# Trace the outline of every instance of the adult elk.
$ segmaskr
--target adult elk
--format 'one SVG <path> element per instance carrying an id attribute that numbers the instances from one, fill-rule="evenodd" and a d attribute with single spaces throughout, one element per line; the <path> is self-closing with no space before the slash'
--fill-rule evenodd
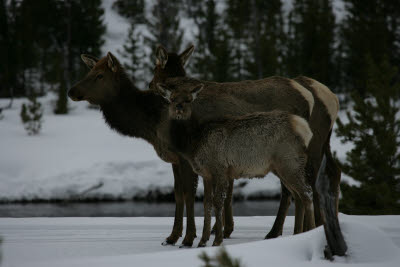
<path id="1" fill-rule="evenodd" d="M 193 105 L 193 113 L 199 112 L 203 114 L 205 109 L 209 112 L 208 116 L 200 117 L 206 119 L 214 118 L 223 115 L 242 115 L 250 112 L 263 111 L 270 111 L 274 109 L 284 110 L 307 119 L 314 134 L 308 148 L 307 175 L 311 181 L 314 197 L 315 219 L 318 226 L 323 223 L 320 211 L 319 196 L 315 188 L 315 183 L 322 158 L 326 154 L 326 172 L 330 182 L 330 190 L 336 198 L 336 213 L 338 209 L 338 202 L 341 171 L 334 160 L 330 148 L 330 139 L 333 125 L 336 119 L 339 108 L 338 98 L 324 85 L 313 79 L 302 76 L 292 79 L 288 79 L 280 77 L 272 77 L 256 81 L 247 81 L 232 83 L 215 83 L 186 78 L 184 66 L 195 48 L 191 46 L 180 55 L 173 53 L 168 53 L 165 48 L 159 46 L 156 53 L 157 61 L 154 70 L 154 76 L 149 86 L 151 90 L 158 91 L 156 83 L 166 83 L 167 79 L 171 81 L 171 86 L 194 86 L 199 83 L 203 83 L 205 87 L 202 93 L 206 95 L 208 99 L 213 99 L 217 102 L 223 94 L 232 96 L 243 104 L 235 111 L 228 107 L 204 101 L 200 104 Z M 283 225 L 291 199 L 290 193 L 282 183 L 282 194 L 279 209 L 273 227 L 265 238 L 273 238 L 282 234 Z M 228 232 L 233 230 L 233 222 L 231 209 L 231 192 L 229 192 L 224 206 L 225 212 L 225 227 L 228 227 Z M 192 170 L 186 169 L 187 177 L 180 177 L 181 180 L 193 179 L 196 175 Z M 190 209 L 191 203 L 186 203 L 186 207 Z M 314 108 L 309 108 L 312 101 Z M 250 108 L 247 104 L 251 104 Z"/>
<path id="2" fill-rule="evenodd" d="M 312 198 L 312 189 L 305 176 L 305 170 L 307 157 L 306 153 L 307 147 L 312 137 L 312 133 L 307 122 L 302 117 L 277 110 L 266 112 L 257 112 L 240 116 L 228 117 L 214 121 L 207 121 L 200 125 L 198 118 L 192 118 L 192 104 L 203 87 L 202 83 L 193 89 L 170 90 L 166 85 L 158 84 L 161 92 L 162 90 L 170 103 L 169 112 L 169 120 L 165 135 L 171 147 L 189 161 L 194 171 L 203 177 L 204 185 L 204 220 L 203 235 L 199 243 L 199 247 L 203 247 L 209 239 L 211 230 L 211 207 L 214 206 L 216 221 L 216 232 L 213 246 L 218 246 L 223 242 L 222 223 L 222 209 L 229 185 L 234 179 L 242 178 L 263 177 L 271 171 L 278 175 L 294 197 L 296 205 L 295 227 L 294 234 L 315 228 Z"/>

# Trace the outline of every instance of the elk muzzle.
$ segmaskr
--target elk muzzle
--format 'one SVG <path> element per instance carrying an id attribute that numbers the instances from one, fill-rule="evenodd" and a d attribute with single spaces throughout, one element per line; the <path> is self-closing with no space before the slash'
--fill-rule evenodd
<path id="1" fill-rule="evenodd" d="M 74 101 L 80 101 L 84 100 L 83 94 L 82 94 L 78 91 L 81 91 L 75 86 L 73 87 L 72 88 L 68 90 L 68 96 Z"/>

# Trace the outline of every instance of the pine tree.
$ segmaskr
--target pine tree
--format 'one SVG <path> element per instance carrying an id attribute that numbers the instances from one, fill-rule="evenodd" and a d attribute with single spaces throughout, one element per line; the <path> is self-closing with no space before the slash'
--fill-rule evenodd
<path id="1" fill-rule="evenodd" d="M 123 46 L 123 51 L 118 51 L 122 56 L 129 59 L 128 63 L 125 63 L 124 66 L 129 73 L 131 74 L 132 80 L 139 88 L 143 88 L 146 81 L 146 73 L 144 65 L 145 51 L 142 49 L 143 45 L 143 35 L 139 30 L 138 26 L 145 23 L 145 16 L 144 14 L 145 4 L 144 0 L 118 0 L 113 4 L 113 8 L 117 10 L 119 14 L 125 17 L 129 20 L 130 24 L 127 40 Z"/>
<path id="2" fill-rule="evenodd" d="M 233 75 L 232 63 L 233 61 L 231 43 L 231 34 L 227 32 L 229 28 L 226 24 L 226 14 L 224 17 L 224 10 L 220 15 L 216 9 L 216 2 L 213 0 L 209 0 L 204 4 L 200 2 L 193 3 L 193 9 L 194 21 L 198 28 L 198 31 L 196 45 L 196 51 L 194 55 L 193 66 L 192 72 L 194 72 L 196 76 L 202 79 L 211 80 L 219 82 L 225 82 L 235 80 L 235 75 Z"/>
<path id="3" fill-rule="evenodd" d="M 154 5 L 152 11 L 152 16 L 147 21 L 147 22 L 151 36 L 147 39 L 147 44 L 155 50 L 158 44 L 162 44 L 169 51 L 178 51 L 181 49 L 181 45 L 183 36 L 183 30 L 179 28 L 180 18 L 181 4 L 181 0 L 175 0 L 167 1 L 157 0 Z"/>
<path id="4" fill-rule="evenodd" d="M 392 66 L 400 66 L 400 1 L 396 0 L 371 0 L 367 1 L 351 0 L 344 0 L 347 15 L 342 23 L 340 33 L 340 42 L 343 49 L 343 71 L 344 77 L 343 83 L 346 87 L 347 91 L 357 90 L 357 92 L 363 95 L 367 86 L 368 69 L 366 68 L 367 64 L 366 59 L 368 54 L 377 65 L 383 60 L 382 55 L 387 55 Z"/>
<path id="5" fill-rule="evenodd" d="M 289 28 L 287 46 L 286 62 L 285 66 L 287 71 L 288 76 L 295 77 L 293 76 L 304 75 L 312 77 L 333 88 L 334 88 L 336 75 L 332 70 L 336 69 L 333 63 L 334 55 L 335 25 L 335 18 L 332 8 L 332 0 L 322 0 L 318 1 L 310 0 L 295 0 L 293 8 L 289 14 Z"/>
<path id="6" fill-rule="evenodd" d="M 339 118 L 338 123 L 337 135 L 343 137 L 342 143 L 350 142 L 354 144 L 354 148 L 347 154 L 346 162 L 341 163 L 342 171 L 361 184 L 357 186 L 351 186 L 343 182 L 341 188 L 343 197 L 340 204 L 340 211 L 356 214 L 398 214 L 400 210 L 400 123 L 398 119 L 400 108 L 400 83 L 395 79 L 398 74 L 397 68 L 391 66 L 386 57 L 380 65 L 375 65 L 371 56 L 365 60 L 368 64 L 367 69 L 368 76 L 364 98 L 357 92 L 353 93 L 354 113 L 346 112 L 349 122 L 345 125 Z"/>
<path id="7" fill-rule="evenodd" d="M 12 59 L 14 52 L 12 48 L 10 43 L 11 33 L 10 34 L 9 12 L 5 0 L 0 0 L 0 58 L 2 58 L 2 64 L 0 64 L 0 97 L 10 96 L 11 94 L 10 92 L 13 88 L 11 80 L 12 78 L 12 63 L 13 65 Z"/>
<path id="8" fill-rule="evenodd" d="M 251 15 L 248 30 L 248 36 L 247 41 L 248 53 L 245 68 L 249 75 L 247 79 L 257 79 L 283 73 L 282 65 L 283 45 L 285 39 L 285 35 L 283 27 L 284 23 L 283 24 L 282 4 L 281 0 L 266 1 L 258 0 L 253 0 L 249 2 Z"/>
<path id="9" fill-rule="evenodd" d="M 224 39 L 228 39 L 227 45 L 229 46 L 232 57 L 230 64 L 233 79 L 238 81 L 243 80 L 244 77 L 249 76 L 245 69 L 245 61 L 248 57 L 248 52 L 249 50 L 247 46 L 247 39 L 249 35 L 248 30 L 250 27 L 250 15 L 251 5 L 249 5 L 248 1 L 234 0 L 227 0 L 227 8 L 225 12 L 225 22 L 227 27 L 225 31 Z"/>
<path id="10" fill-rule="evenodd" d="M 42 124 L 43 109 L 41 105 L 37 100 L 36 96 L 32 95 L 34 96 L 29 97 L 29 103 L 25 104 L 24 102 L 21 108 L 20 117 L 25 129 L 28 133 L 30 135 L 35 135 L 39 134 Z"/>
<path id="11" fill-rule="evenodd" d="M 105 33 L 105 27 L 103 23 L 103 17 L 104 11 L 101 5 L 101 0 L 84 1 L 72 0 L 60 2 L 56 0 L 56 6 L 55 15 L 60 17 L 54 27 L 55 32 L 52 33 L 53 45 L 50 51 L 51 57 L 50 65 L 49 82 L 57 83 L 58 95 L 57 105 L 54 111 L 57 114 L 64 114 L 68 112 L 67 99 L 66 91 L 71 87 L 71 82 L 79 77 L 86 72 L 85 66 L 80 62 L 80 54 L 87 53 L 97 56 L 100 54 L 100 48 L 103 43 L 102 35 Z"/>
<path id="12" fill-rule="evenodd" d="M 216 41 L 216 31 L 218 15 L 216 13 L 214 0 L 209 0 L 205 2 L 199 1 L 190 1 L 188 4 L 188 13 L 193 19 L 197 27 L 198 31 L 195 42 L 196 48 L 191 64 L 187 65 L 193 75 L 201 79 L 209 80 L 213 80 L 213 74 L 210 68 L 213 66 L 212 55 L 215 51 Z"/>

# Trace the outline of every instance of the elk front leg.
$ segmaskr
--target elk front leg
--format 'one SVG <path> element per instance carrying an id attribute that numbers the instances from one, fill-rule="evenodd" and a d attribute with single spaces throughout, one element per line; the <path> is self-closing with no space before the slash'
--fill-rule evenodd
<path id="1" fill-rule="evenodd" d="M 304 214 L 305 212 L 303 204 L 301 199 L 296 192 L 295 194 L 294 192 L 295 206 L 295 217 L 294 234 L 298 234 L 303 232 Z"/>
<path id="2" fill-rule="evenodd" d="M 224 225 L 224 238 L 229 238 L 234 229 L 234 224 L 232 208 L 232 201 L 233 189 L 234 181 L 232 178 L 229 182 L 227 190 L 226 197 L 224 203 L 224 216 L 223 216 L 225 224 Z"/>
<path id="3" fill-rule="evenodd" d="M 212 182 L 210 178 L 203 177 L 204 189 L 204 221 L 202 237 L 198 245 L 198 247 L 205 247 L 207 242 L 209 239 L 211 232 L 211 218 L 213 194 L 213 189 Z"/>
<path id="4" fill-rule="evenodd" d="M 278 237 L 278 236 L 282 235 L 283 227 L 284 223 L 291 201 L 291 194 L 290 192 L 282 182 L 281 183 L 281 196 L 279 208 L 278 213 L 276 217 L 272 228 L 268 234 L 266 235 L 265 239 L 269 239 Z"/>
<path id="5" fill-rule="evenodd" d="M 216 179 L 216 183 L 214 187 L 214 191 L 213 202 L 216 221 L 215 238 L 213 244 L 213 246 L 219 246 L 223 241 L 223 228 L 222 211 L 224 203 L 226 197 L 226 193 L 228 186 L 229 181 L 224 177 L 217 177 L 219 178 L 214 178 Z"/>
<path id="6" fill-rule="evenodd" d="M 194 210 L 194 204 L 195 198 L 198 182 L 198 174 L 194 173 L 190 164 L 182 159 L 180 166 L 180 174 L 183 178 L 184 188 L 184 198 L 186 207 L 187 219 L 187 223 L 186 234 L 182 242 L 181 247 L 192 247 L 193 241 L 196 236 L 196 232 Z"/>
<path id="7" fill-rule="evenodd" d="M 183 226 L 183 218 L 184 204 L 183 183 L 178 164 L 172 164 L 173 171 L 174 177 L 174 192 L 176 205 L 174 223 L 172 233 L 166 239 L 162 244 L 163 245 L 172 245 L 176 243 L 178 239 L 182 236 Z"/>

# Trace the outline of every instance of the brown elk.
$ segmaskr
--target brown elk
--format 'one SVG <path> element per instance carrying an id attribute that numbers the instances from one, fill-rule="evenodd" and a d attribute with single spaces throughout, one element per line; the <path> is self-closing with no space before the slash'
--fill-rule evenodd
<path id="1" fill-rule="evenodd" d="M 295 225 L 294 234 L 315 228 L 315 223 L 312 196 L 312 189 L 305 176 L 305 171 L 307 158 L 306 149 L 312 137 L 312 133 L 306 120 L 298 116 L 283 111 L 257 112 L 241 116 L 222 118 L 216 121 L 207 121 L 200 124 L 196 118 L 191 119 L 191 105 L 203 87 L 202 83 L 192 89 L 180 89 L 170 90 L 166 85 L 158 84 L 159 90 L 163 92 L 170 103 L 169 112 L 170 121 L 166 136 L 169 136 L 169 142 L 170 146 L 188 160 L 196 173 L 203 177 L 205 190 L 204 197 L 204 222 L 203 235 L 198 246 L 205 246 L 210 236 L 211 208 L 213 203 L 216 219 L 216 233 L 213 246 L 218 246 L 223 242 L 222 223 L 222 208 L 229 184 L 235 179 L 241 178 L 264 177 L 268 172 L 272 171 L 280 177 L 282 182 L 295 198 L 296 208 Z"/>
<path id="2" fill-rule="evenodd" d="M 319 197 L 315 187 L 315 183 L 322 156 L 326 154 L 326 171 L 331 184 L 330 189 L 335 197 L 338 205 L 340 178 L 341 172 L 332 155 L 330 148 L 330 138 L 333 125 L 339 109 L 339 103 L 337 98 L 326 86 L 311 78 L 301 76 L 292 80 L 279 77 L 272 77 L 256 81 L 246 81 L 235 83 L 218 83 L 199 81 L 192 79 L 176 79 L 175 83 L 180 83 L 180 86 L 193 86 L 197 83 L 204 83 L 205 87 L 203 91 L 210 98 L 216 97 L 223 92 L 234 95 L 239 98 L 244 97 L 243 102 L 255 104 L 250 110 L 242 109 L 235 112 L 239 114 L 244 114 L 249 111 L 269 111 L 275 109 L 287 110 L 292 113 L 308 119 L 307 106 L 302 99 L 297 101 L 285 90 L 281 88 L 289 89 L 296 96 L 296 91 L 306 95 L 303 89 L 312 94 L 314 101 L 314 107 L 309 122 L 311 129 L 314 134 L 308 150 L 307 175 L 311 178 L 314 195 L 315 218 L 317 226 L 324 223 L 320 213 Z M 167 52 L 165 48 L 159 46 L 156 53 L 157 61 L 154 71 L 154 75 L 149 88 L 158 92 L 157 83 L 164 83 L 172 77 L 185 77 L 185 75 L 179 75 L 177 69 L 182 74 L 183 65 L 175 59 L 176 54 Z M 273 238 L 282 234 L 283 225 L 290 203 L 290 193 L 282 183 L 282 192 L 280 206 L 273 227 L 265 238 Z M 211 114 L 226 111 L 222 108 L 214 107 L 210 104 L 203 102 L 207 106 L 200 109 L 207 109 L 211 112 L 208 117 L 217 117 L 221 114 Z M 227 196 L 225 206 L 226 214 L 225 223 L 233 222 L 231 210 L 230 198 Z M 259 97 L 260 91 L 271 90 L 267 98 Z M 201 105 L 194 105 L 193 112 Z M 336 204 L 336 213 L 339 208 Z M 188 48 L 193 50 L 193 46 Z"/>

